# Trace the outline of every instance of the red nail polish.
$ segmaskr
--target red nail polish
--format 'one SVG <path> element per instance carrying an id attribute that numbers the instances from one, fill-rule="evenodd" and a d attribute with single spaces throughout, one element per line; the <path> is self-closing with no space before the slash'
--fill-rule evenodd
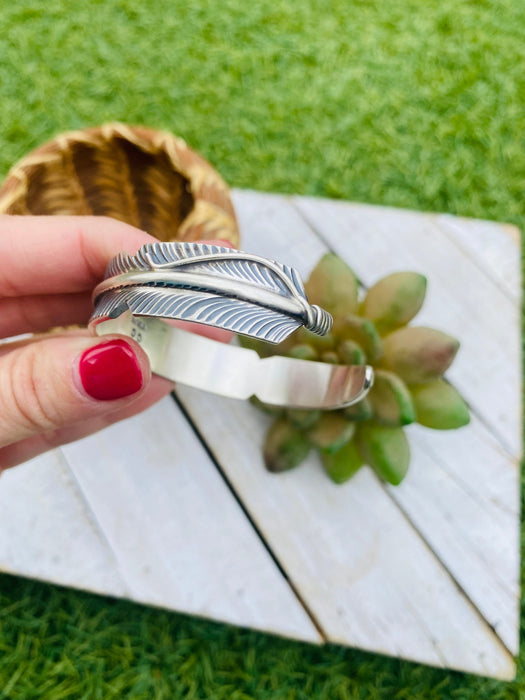
<path id="1" fill-rule="evenodd" d="M 86 393 L 93 398 L 104 401 L 117 399 L 132 395 L 141 389 L 143 384 L 143 377 L 141 368 L 134 352 L 129 344 L 123 340 L 115 339 L 90 348 L 82 354 L 79 364 L 79 372 L 82 385 Z"/>

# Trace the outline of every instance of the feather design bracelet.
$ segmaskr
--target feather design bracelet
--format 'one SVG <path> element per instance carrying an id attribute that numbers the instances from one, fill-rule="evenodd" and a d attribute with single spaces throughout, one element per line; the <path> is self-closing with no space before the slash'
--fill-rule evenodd
<path id="1" fill-rule="evenodd" d="M 215 245 L 194 243 L 158 243 L 144 245 L 135 255 L 120 253 L 109 263 L 104 280 L 93 291 L 94 310 L 89 326 L 96 334 L 123 333 L 138 341 L 149 356 L 153 372 L 178 382 L 234 398 L 246 399 L 253 395 L 266 403 L 282 406 L 331 409 L 357 402 L 366 395 L 373 381 L 373 371 L 370 367 L 333 365 L 278 356 L 261 359 L 255 351 L 221 343 L 182 330 L 162 321 L 172 319 L 195 322 L 276 344 L 281 342 L 302 325 L 319 336 L 328 333 L 333 322 L 330 314 L 319 307 L 308 303 L 301 278 L 295 269 L 256 255 Z"/>

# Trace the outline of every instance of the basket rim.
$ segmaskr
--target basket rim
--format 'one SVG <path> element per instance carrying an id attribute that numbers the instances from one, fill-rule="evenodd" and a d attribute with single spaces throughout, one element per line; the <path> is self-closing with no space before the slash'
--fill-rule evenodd
<path id="1" fill-rule="evenodd" d="M 81 143 L 93 145 L 93 136 L 100 135 L 106 143 L 117 137 L 124 139 L 133 144 L 145 152 L 152 154 L 162 152 L 167 154 L 174 168 L 189 181 L 191 187 L 193 173 L 185 167 L 177 153 L 177 149 L 186 149 L 190 151 L 209 167 L 209 178 L 215 175 L 213 184 L 216 188 L 225 192 L 229 191 L 226 183 L 213 166 L 202 158 L 197 152 L 190 148 L 185 140 L 166 130 L 154 129 L 141 125 L 126 124 L 122 122 L 115 121 L 76 130 L 72 130 L 60 133 L 36 147 L 13 164 L 0 185 L 0 203 L 3 207 L 7 206 L 3 197 L 3 191 L 11 179 L 18 180 L 22 186 L 27 186 L 29 170 L 36 166 L 61 160 L 62 153 L 70 149 L 72 144 Z M 13 191 L 9 200 L 16 201 Z"/>
<path id="2" fill-rule="evenodd" d="M 100 125 L 62 132 L 41 144 L 26 154 L 11 167 L 0 186 L 0 213 L 6 213 L 26 198 L 35 169 L 39 166 L 48 165 L 62 161 L 65 154 L 77 144 L 85 144 L 95 148 L 118 138 L 127 141 L 143 152 L 153 155 L 161 153 L 168 158 L 171 168 L 187 180 L 187 187 L 193 199 L 193 208 L 181 224 L 181 228 L 190 225 L 196 225 L 196 218 L 205 223 L 208 218 L 219 218 L 231 233 L 225 237 L 232 238 L 233 243 L 238 244 L 240 234 L 228 186 L 215 167 L 196 151 L 189 147 L 185 140 L 165 129 L 156 129 L 142 125 L 112 121 Z"/>

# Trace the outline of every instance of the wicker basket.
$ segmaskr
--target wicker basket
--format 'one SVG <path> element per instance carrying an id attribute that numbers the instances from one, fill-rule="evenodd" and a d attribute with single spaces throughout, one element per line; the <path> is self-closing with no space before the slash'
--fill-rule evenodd
<path id="1" fill-rule="evenodd" d="M 12 168 L 0 188 L 0 213 L 16 214 L 73 215 L 103 215 L 119 219 L 142 229 L 164 241 L 174 240 L 225 239 L 239 247 L 239 232 L 227 185 L 212 166 L 179 139 L 169 133 L 118 124 L 108 124 L 103 126 L 62 134 L 31 152 Z"/>

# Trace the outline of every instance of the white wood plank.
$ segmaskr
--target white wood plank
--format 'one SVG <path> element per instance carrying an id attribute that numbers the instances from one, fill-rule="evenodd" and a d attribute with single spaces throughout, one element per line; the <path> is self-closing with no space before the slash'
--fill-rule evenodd
<path id="1" fill-rule="evenodd" d="M 270 556 L 189 425 L 171 398 L 167 398 L 142 414 L 62 449 L 89 505 L 114 554 L 131 598 L 138 601 L 313 642 L 321 642 L 321 637 Z"/>
<path id="2" fill-rule="evenodd" d="M 0 570 L 7 572 L 95 592 L 118 596 L 126 596 L 128 591 L 120 575 L 113 555 L 94 521 L 68 468 L 59 452 L 54 451 L 3 473 L 0 479 Z"/>
<path id="3" fill-rule="evenodd" d="M 521 297 L 521 279 L 520 268 L 516 264 L 516 250 L 520 249 L 521 243 L 519 230 L 514 226 L 491 221 L 462 218 L 446 214 L 434 215 L 436 223 L 446 235 L 466 253 L 468 257 L 480 267 L 489 277 L 493 279 L 514 303 L 519 304 Z"/>
<path id="4" fill-rule="evenodd" d="M 417 325 L 433 325 L 459 338 L 462 345 L 457 358 L 447 375 L 483 419 L 499 437 L 503 446 L 516 458 L 521 454 L 521 377 L 518 369 L 521 363 L 520 318 L 519 305 L 512 302 L 493 279 L 489 277 L 458 246 L 451 242 L 452 228 L 446 236 L 433 216 L 400 210 L 310 198 L 294 198 L 294 203 L 312 226 L 327 242 L 330 247 L 347 259 L 365 286 L 369 286 L 382 276 L 395 270 L 406 269 L 420 271 L 429 278 L 429 288 L 426 303 L 417 318 Z M 516 248 L 512 265 L 508 262 L 506 266 L 518 271 L 521 253 Z"/>
<path id="5" fill-rule="evenodd" d="M 288 264 L 290 260 L 305 276 L 327 250 L 326 244 L 316 235 L 288 199 L 281 195 L 244 190 L 233 190 L 232 197 L 242 237 L 242 249 Z"/>
<path id="6" fill-rule="evenodd" d="M 335 486 L 324 475 L 316 458 L 312 458 L 298 470 L 278 475 L 267 474 L 262 463 L 261 447 L 268 420 L 250 405 L 179 387 L 178 392 L 191 415 L 201 428 L 209 445 L 223 466 L 240 497 L 291 580 L 331 641 L 426 663 L 504 678 L 514 678 L 515 669 L 512 657 L 447 573 L 411 525 L 402 515 L 368 468 L 361 470 L 353 481 L 343 486 Z"/>
<path id="7" fill-rule="evenodd" d="M 519 650 L 519 611 L 520 595 L 519 544 L 520 536 L 518 475 L 520 465 L 511 463 L 504 453 L 498 450 L 482 425 L 475 418 L 470 426 L 455 434 L 430 431 L 415 425 L 407 428 L 412 450 L 412 466 L 404 482 L 398 487 L 389 487 L 389 492 L 442 561 L 448 565 L 456 580 L 512 653 L 517 655 Z M 500 490 L 499 498 L 492 490 L 490 496 L 484 488 L 486 479 L 495 477 Z M 504 477 L 499 479 L 496 470 L 500 470 Z M 513 494 L 513 500 L 508 499 L 509 493 Z"/>

